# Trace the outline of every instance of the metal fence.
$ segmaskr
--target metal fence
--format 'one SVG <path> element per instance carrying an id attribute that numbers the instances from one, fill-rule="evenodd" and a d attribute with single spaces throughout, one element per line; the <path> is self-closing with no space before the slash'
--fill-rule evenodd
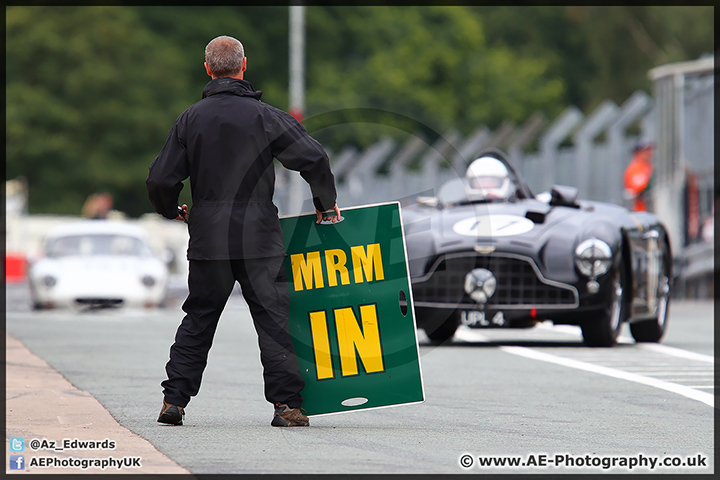
<path id="1" fill-rule="evenodd" d="M 361 152 L 350 145 L 331 155 L 332 168 L 337 180 L 339 202 L 346 206 L 394 200 L 409 201 L 416 196 L 432 194 L 446 181 L 464 175 L 467 165 L 487 148 L 499 148 L 506 152 L 536 193 L 547 190 L 554 184 L 574 185 L 580 189 L 582 198 L 623 203 L 622 175 L 632 156 L 633 148 L 641 136 L 650 139 L 655 137 L 651 122 L 653 99 L 640 90 L 620 106 L 611 101 L 605 101 L 594 111 L 586 115 L 575 107 L 569 107 L 550 124 L 541 114 L 536 114 L 520 125 L 506 122 L 493 132 L 483 125 L 464 137 L 456 131 L 448 131 L 432 144 L 419 135 L 408 135 L 404 142 L 385 137 Z M 279 167 L 276 200 L 282 215 L 312 210 L 307 191 L 299 204 L 290 186 L 294 177 Z M 631 134 L 626 131 L 634 125 L 641 134 Z M 527 150 L 530 145 L 538 146 L 535 151 Z"/>
<path id="2" fill-rule="evenodd" d="M 362 151 L 349 145 L 336 153 L 330 152 L 331 162 L 338 186 L 339 203 L 343 206 L 359 205 L 394 200 L 409 202 L 419 195 L 432 195 L 447 181 L 464 175 L 468 164 L 487 148 L 499 148 L 507 153 L 535 193 L 547 190 L 554 184 L 576 185 L 584 198 L 622 203 L 622 173 L 632 157 L 632 150 L 639 137 L 625 132 L 633 124 L 642 124 L 643 136 L 653 138 L 645 118 L 652 105 L 652 100 L 645 92 L 637 92 L 621 107 L 608 100 L 595 111 L 585 116 L 577 107 L 569 107 L 551 123 L 538 113 L 519 126 L 508 121 L 493 131 L 482 125 L 465 137 L 452 129 L 431 144 L 420 135 L 407 135 L 403 139 L 384 138 Z M 278 168 L 275 201 L 282 215 L 312 210 L 308 191 L 297 174 Z"/>

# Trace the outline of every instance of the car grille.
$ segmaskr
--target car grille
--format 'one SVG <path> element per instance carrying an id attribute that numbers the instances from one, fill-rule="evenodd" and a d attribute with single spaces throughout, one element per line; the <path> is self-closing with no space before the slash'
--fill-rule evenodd
<path id="1" fill-rule="evenodd" d="M 123 301 L 122 299 L 112 298 L 76 298 L 75 302 L 80 305 L 86 306 L 109 307 L 122 305 Z"/>
<path id="2" fill-rule="evenodd" d="M 497 279 L 496 293 L 487 301 L 487 307 L 509 309 L 521 309 L 541 307 L 566 308 L 574 308 L 578 306 L 578 292 L 573 286 L 544 279 L 534 266 L 532 259 L 518 255 L 506 254 L 481 255 L 462 253 L 442 255 L 437 259 L 427 275 L 415 280 L 413 284 L 413 297 L 416 306 L 440 306 L 456 308 L 477 308 L 478 304 L 467 295 L 464 290 L 465 276 L 474 268 L 484 268 L 490 270 Z"/>

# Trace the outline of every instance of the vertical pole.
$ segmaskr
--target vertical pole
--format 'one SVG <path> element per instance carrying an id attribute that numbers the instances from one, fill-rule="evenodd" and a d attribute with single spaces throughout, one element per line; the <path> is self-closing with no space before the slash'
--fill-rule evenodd
<path id="1" fill-rule="evenodd" d="M 301 5 L 290 5 L 289 11 L 289 113 L 302 123 L 304 114 L 304 70 L 305 28 L 304 24 L 305 16 L 305 7 Z M 288 180 L 287 185 L 289 189 L 287 214 L 300 214 L 303 207 L 302 179 L 297 172 L 287 172 Z"/>
<path id="2" fill-rule="evenodd" d="M 290 113 L 302 124 L 304 109 L 304 89 L 305 91 L 304 78 L 305 32 L 305 7 L 296 5 L 289 7 L 290 11 L 290 41 L 289 48 L 290 56 L 289 61 L 290 69 L 289 92 Z"/>

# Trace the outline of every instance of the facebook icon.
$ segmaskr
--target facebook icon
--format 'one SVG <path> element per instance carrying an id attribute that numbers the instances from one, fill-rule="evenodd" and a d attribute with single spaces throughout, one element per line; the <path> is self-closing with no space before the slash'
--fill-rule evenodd
<path id="1" fill-rule="evenodd" d="M 12 470 L 23 470 L 24 468 L 24 455 L 11 455 L 9 461 L 10 463 L 9 468 Z"/>

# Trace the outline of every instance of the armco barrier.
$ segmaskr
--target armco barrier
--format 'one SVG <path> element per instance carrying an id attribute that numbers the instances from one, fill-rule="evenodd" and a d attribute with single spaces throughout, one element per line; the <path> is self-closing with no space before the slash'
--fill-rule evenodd
<path id="1" fill-rule="evenodd" d="M 5 275 L 7 283 L 17 283 L 25 281 L 27 274 L 27 262 L 26 258 L 23 254 L 7 253 L 5 263 Z"/>

